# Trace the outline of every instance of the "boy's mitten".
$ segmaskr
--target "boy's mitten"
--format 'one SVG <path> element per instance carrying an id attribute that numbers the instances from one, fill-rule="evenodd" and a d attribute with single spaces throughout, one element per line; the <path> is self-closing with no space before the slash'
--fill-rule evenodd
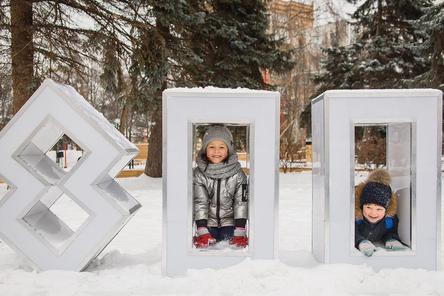
<path id="1" fill-rule="evenodd" d="M 248 238 L 246 235 L 246 229 L 242 227 L 236 227 L 234 231 L 234 236 L 231 238 L 230 243 L 230 244 L 236 246 L 236 247 L 245 248 L 247 245 L 248 247 Z"/>
<path id="2" fill-rule="evenodd" d="M 406 248 L 401 242 L 395 239 L 390 239 L 386 241 L 385 246 L 386 249 L 397 251 L 395 250 L 402 250 Z"/>
<path id="3" fill-rule="evenodd" d="M 208 227 L 198 227 L 196 232 L 196 236 L 193 238 L 195 247 L 198 248 L 206 248 L 210 245 L 216 243 L 216 241 L 209 232 L 207 228 Z"/>
<path id="4" fill-rule="evenodd" d="M 372 256 L 374 252 L 376 249 L 375 245 L 371 242 L 367 240 L 363 240 L 363 241 L 359 243 L 359 249 L 364 255 L 368 257 Z"/>

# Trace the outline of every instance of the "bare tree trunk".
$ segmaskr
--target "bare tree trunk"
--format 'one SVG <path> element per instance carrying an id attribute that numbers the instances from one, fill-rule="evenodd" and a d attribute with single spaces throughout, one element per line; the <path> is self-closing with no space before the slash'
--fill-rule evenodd
<path id="1" fill-rule="evenodd" d="M 11 12 L 11 50 L 12 70 L 13 92 L 13 113 L 15 114 L 24 104 L 28 100 L 32 93 L 33 69 L 33 55 L 34 51 L 33 44 L 33 29 L 32 27 L 33 21 L 32 0 L 10 0 Z"/>
<path id="2" fill-rule="evenodd" d="M 162 142 L 163 144 L 162 135 L 162 93 L 167 87 L 167 71 L 164 75 L 161 87 L 155 93 L 155 100 L 152 121 L 154 124 L 148 140 L 148 155 L 144 173 L 151 177 L 162 177 Z M 159 20 L 156 20 L 157 33 L 162 37 L 158 39 L 164 40 L 159 50 L 166 51 L 170 48 L 169 41 L 170 35 L 169 28 L 164 26 Z M 168 61 L 165 51 L 162 55 L 164 58 L 158 62 L 165 65 Z"/>
<path id="3" fill-rule="evenodd" d="M 122 134 L 126 136 L 126 132 L 128 119 L 128 115 L 130 111 L 130 107 L 129 104 L 128 99 L 126 99 L 121 113 L 120 119 L 120 123 L 119 130 Z"/>
<path id="4" fill-rule="evenodd" d="M 443 74 L 444 67 L 442 64 L 442 56 L 444 52 L 444 33 L 436 31 L 432 34 L 432 39 L 434 42 L 434 50 L 432 56 L 431 64 L 431 68 L 432 78 L 431 87 L 438 88 L 444 81 L 444 72 Z"/>
<path id="5" fill-rule="evenodd" d="M 145 174 L 151 177 L 162 177 L 162 105 L 161 102 L 153 113 L 152 121 L 154 122 L 150 136 L 148 140 L 148 153 L 147 160 L 145 168 Z"/>
<path id="6" fill-rule="evenodd" d="M 131 143 L 132 141 L 132 133 L 133 121 L 134 113 L 131 109 L 130 115 L 131 114 L 130 118 L 129 119 L 128 134 L 128 138 Z"/>
<path id="7" fill-rule="evenodd" d="M 383 1 L 379 0 L 377 2 L 378 11 L 377 9 L 377 19 L 376 30 L 376 34 L 378 37 L 381 33 L 382 25 L 382 2 Z"/>

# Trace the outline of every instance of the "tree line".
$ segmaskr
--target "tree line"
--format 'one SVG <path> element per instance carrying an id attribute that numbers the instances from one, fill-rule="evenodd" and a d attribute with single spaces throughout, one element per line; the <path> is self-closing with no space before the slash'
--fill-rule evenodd
<path id="1" fill-rule="evenodd" d="M 429 0 L 367 0 L 362 2 L 355 0 L 346 0 L 352 3 L 360 3 L 352 17 L 352 22 L 355 34 L 354 42 L 345 46 L 335 46 L 324 49 L 325 57 L 321 62 L 321 71 L 315 78 L 316 92 L 313 98 L 329 89 L 351 89 L 372 88 L 376 89 L 393 88 L 436 88 L 444 91 L 444 4 Z M 307 105 L 301 116 L 301 120 L 308 129 L 311 125 L 310 111 L 311 106 Z"/>
<path id="2" fill-rule="evenodd" d="M 142 121 L 149 129 L 148 141 L 149 151 L 145 173 L 155 177 L 161 176 L 162 151 L 161 92 L 168 87 L 191 87 L 211 85 L 219 87 L 244 87 L 256 89 L 268 89 L 273 86 L 264 83 L 261 70 L 280 72 L 288 70 L 292 65 L 292 52 L 281 49 L 281 41 L 267 33 L 268 20 L 264 1 L 218 0 L 184 0 L 178 1 L 128 0 L 4 0 L 0 2 L 0 76 L 1 122 L 3 126 L 16 113 L 45 78 L 49 77 L 61 82 L 72 85 L 100 111 L 115 119 L 116 126 L 125 134 L 130 129 L 134 120 Z"/>

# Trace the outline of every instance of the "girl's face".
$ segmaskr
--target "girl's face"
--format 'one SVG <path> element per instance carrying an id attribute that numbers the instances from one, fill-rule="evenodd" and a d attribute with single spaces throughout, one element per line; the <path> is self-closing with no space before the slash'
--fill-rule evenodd
<path id="1" fill-rule="evenodd" d="M 207 146 L 206 151 L 206 156 L 209 161 L 213 164 L 217 164 L 221 163 L 227 158 L 228 154 L 228 148 L 225 142 L 219 140 L 215 140 L 210 142 Z"/>
<path id="2" fill-rule="evenodd" d="M 379 205 L 373 204 L 364 204 L 363 207 L 363 214 L 366 219 L 371 223 L 375 223 L 379 221 L 384 218 L 386 212 L 385 208 Z"/>

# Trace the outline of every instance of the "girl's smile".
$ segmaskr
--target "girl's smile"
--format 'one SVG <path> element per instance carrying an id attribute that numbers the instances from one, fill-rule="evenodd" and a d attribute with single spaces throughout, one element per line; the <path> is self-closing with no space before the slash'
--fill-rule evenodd
<path id="1" fill-rule="evenodd" d="M 214 164 L 218 164 L 221 163 L 227 158 L 228 154 L 228 148 L 225 142 L 219 140 L 215 140 L 210 142 L 207 146 L 206 151 L 206 156 L 209 161 Z"/>

